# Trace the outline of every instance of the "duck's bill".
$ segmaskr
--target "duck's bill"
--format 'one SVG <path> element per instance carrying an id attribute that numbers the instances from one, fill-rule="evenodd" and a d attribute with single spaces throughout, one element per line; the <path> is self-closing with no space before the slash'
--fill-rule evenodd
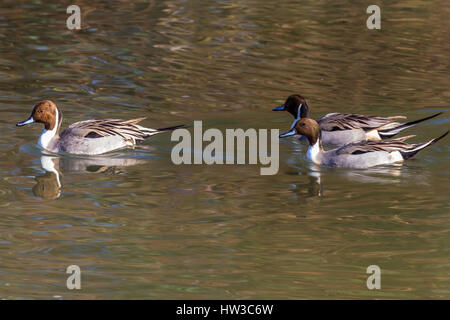
<path id="1" fill-rule="evenodd" d="M 35 122 L 32 116 L 31 115 L 28 119 L 22 122 L 17 123 L 16 126 L 24 126 Z"/>
<path id="2" fill-rule="evenodd" d="M 272 109 L 272 111 L 284 111 L 285 109 L 285 105 L 282 105 L 278 107 Z"/>
<path id="3" fill-rule="evenodd" d="M 279 135 L 279 138 L 283 138 L 295 135 L 296 134 L 296 130 L 294 128 L 286 132 Z"/>

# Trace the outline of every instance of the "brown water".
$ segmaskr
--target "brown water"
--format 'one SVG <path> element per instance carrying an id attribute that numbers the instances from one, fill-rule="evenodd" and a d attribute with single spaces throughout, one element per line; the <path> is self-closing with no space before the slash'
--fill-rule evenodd
<path id="1" fill-rule="evenodd" d="M 259 176 L 259 165 L 172 165 L 170 134 L 160 134 L 134 150 L 124 151 L 94 159 L 66 156 L 47 159 L 36 145 L 41 126 L 15 128 L 15 123 L 27 118 L 35 101 L 53 99 L 64 113 L 63 127 L 81 119 L 109 117 L 129 118 L 147 116 L 144 125 L 158 127 L 203 120 L 203 127 L 230 128 L 269 128 L 288 129 L 291 121 L 288 114 L 270 112 L 290 94 L 297 92 L 307 96 L 314 118 L 333 111 L 385 115 L 405 115 L 414 119 L 450 109 L 450 1 L 401 0 L 382 4 L 382 30 L 367 30 L 367 1 L 341 1 L 339 5 L 324 1 L 134 1 L 76 1 L 82 12 L 82 30 L 77 32 L 66 30 L 66 8 L 57 1 L 5 1 L 0 8 L 0 213 L 0 298 L 17 299 L 142 298 L 146 299 L 223 298 L 227 299 L 384 298 L 450 298 L 450 253 L 449 138 L 441 141 L 401 167 L 394 166 L 357 170 L 312 167 L 305 159 L 306 146 L 289 138 L 280 144 L 280 170 L 276 176 Z M 411 141 L 424 141 L 445 132 L 450 124 L 447 113 L 406 132 L 419 135 Z M 73 264 L 81 266 L 82 290 L 66 289 L 66 267 Z M 366 268 L 373 264 L 381 267 L 381 290 L 366 289 Z M 42 167 L 50 161 L 59 167 L 62 189 L 58 188 L 56 175 Z"/>

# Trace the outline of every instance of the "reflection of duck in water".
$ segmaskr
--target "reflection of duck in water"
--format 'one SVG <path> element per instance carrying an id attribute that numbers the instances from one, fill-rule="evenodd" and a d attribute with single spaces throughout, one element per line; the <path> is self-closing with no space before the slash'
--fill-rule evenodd
<path id="1" fill-rule="evenodd" d="M 410 170 L 410 168 L 399 165 L 394 166 L 378 167 L 355 171 L 353 170 L 344 170 L 339 174 L 348 180 L 356 183 L 387 184 L 398 184 L 407 181 L 408 184 L 414 184 L 429 185 L 428 178 L 425 171 Z"/>
<path id="2" fill-rule="evenodd" d="M 137 165 L 146 163 L 147 161 L 142 159 L 130 158 L 111 158 L 106 156 L 104 157 L 74 158 L 60 158 L 61 167 L 63 171 L 70 172 L 82 172 L 99 173 L 108 172 L 117 173 L 122 172 L 121 167 L 125 167 Z"/>
<path id="3" fill-rule="evenodd" d="M 305 165 L 307 169 L 305 170 L 292 164 L 289 174 L 294 175 L 300 175 L 305 178 L 290 185 L 290 189 L 293 193 L 293 198 L 307 202 L 307 198 L 312 198 L 332 195 L 333 191 L 327 189 L 326 181 L 338 177 L 339 180 L 346 179 L 352 184 L 360 184 L 364 183 L 371 184 L 398 184 L 406 181 L 409 183 L 427 185 L 429 184 L 426 172 L 416 170 L 402 166 L 390 166 L 386 167 L 380 166 L 356 171 L 347 169 L 335 170 L 317 165 L 308 161 Z M 309 176 L 306 179 L 305 175 Z"/>
<path id="4" fill-rule="evenodd" d="M 308 198 L 315 198 L 323 196 L 323 189 L 322 185 L 320 167 L 314 164 L 307 164 L 308 168 L 305 175 L 302 169 L 296 167 L 292 167 L 293 171 L 289 170 L 288 175 L 304 176 L 301 180 L 296 179 L 296 183 L 290 184 L 290 190 L 292 193 L 291 198 L 304 201 L 306 202 Z"/>
<path id="5" fill-rule="evenodd" d="M 146 163 L 146 160 L 131 158 L 118 158 L 100 157 L 78 158 L 72 158 L 52 156 L 41 156 L 41 162 L 42 168 L 47 172 L 43 175 L 35 177 L 37 183 L 32 190 L 34 195 L 46 199 L 56 199 L 60 197 L 62 184 L 61 183 L 61 171 L 70 172 L 110 173 L 115 174 L 123 172 L 123 167 L 131 166 Z"/>
<path id="6" fill-rule="evenodd" d="M 41 163 L 42 167 L 46 172 L 44 175 L 38 176 L 35 178 L 37 182 L 32 190 L 34 195 L 41 198 L 46 199 L 55 199 L 59 198 L 60 194 L 61 185 L 59 172 L 57 168 L 59 161 L 59 157 L 41 156 Z"/>

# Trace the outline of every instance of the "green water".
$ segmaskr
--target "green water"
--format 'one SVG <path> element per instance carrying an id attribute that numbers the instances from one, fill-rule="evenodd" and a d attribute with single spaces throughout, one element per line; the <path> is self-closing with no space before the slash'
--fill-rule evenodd
<path id="1" fill-rule="evenodd" d="M 48 161 L 36 144 L 42 126 L 17 128 L 14 124 L 27 118 L 33 105 L 41 99 L 52 99 L 64 113 L 63 128 L 76 121 L 93 118 L 115 117 L 126 119 L 147 116 L 143 124 L 152 128 L 203 120 L 204 128 L 262 128 L 287 130 L 292 122 L 288 114 L 270 112 L 290 94 L 299 92 L 307 97 L 313 118 L 329 112 L 349 112 L 378 115 L 406 115 L 411 120 L 450 109 L 450 4 L 447 0 L 381 2 L 381 30 L 367 30 L 367 1 L 253 1 L 77 1 L 82 13 L 82 30 L 76 32 L 66 29 L 66 7 L 58 1 L 3 1 L 0 8 L 0 247 L 0 299 L 273 299 L 450 298 L 450 253 L 449 138 L 444 139 L 404 165 L 357 170 L 316 167 L 305 160 L 306 145 L 289 138 L 280 143 L 280 170 L 276 176 L 260 176 L 259 165 L 172 165 L 170 133 L 156 136 L 137 148 L 94 159 L 66 156 L 51 158 L 60 175 L 61 189 L 54 173 L 45 171 L 41 161 Z M 448 113 L 405 132 L 418 135 L 410 141 L 425 141 L 441 134 L 450 127 Z M 70 265 L 80 265 L 82 290 L 67 290 L 65 270 Z M 370 264 L 381 267 L 381 290 L 368 290 L 366 269 Z"/>

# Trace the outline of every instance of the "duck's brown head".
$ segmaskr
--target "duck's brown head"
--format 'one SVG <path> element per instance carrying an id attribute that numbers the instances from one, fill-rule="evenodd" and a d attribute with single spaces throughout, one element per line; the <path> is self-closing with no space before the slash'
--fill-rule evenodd
<path id="1" fill-rule="evenodd" d="M 39 102 L 35 105 L 31 114 L 29 118 L 22 122 L 17 123 L 16 126 L 22 126 L 36 122 L 37 123 L 43 123 L 46 130 L 52 130 L 59 125 L 60 121 L 62 120 L 62 116 L 56 106 L 52 101 L 48 100 L 44 100 Z"/>
<path id="2" fill-rule="evenodd" d="M 302 118 L 294 122 L 290 130 L 284 133 L 280 134 L 280 138 L 291 136 L 297 134 L 307 137 L 309 141 L 310 145 L 315 145 L 319 138 L 321 134 L 320 128 L 318 123 L 314 120 L 309 118 Z"/>
<path id="3" fill-rule="evenodd" d="M 290 113 L 294 118 L 295 119 L 304 118 L 308 117 L 309 112 L 309 108 L 307 104 L 306 99 L 302 96 L 298 94 L 293 94 L 288 97 L 284 104 L 276 108 L 272 109 L 272 111 L 286 111 Z"/>

